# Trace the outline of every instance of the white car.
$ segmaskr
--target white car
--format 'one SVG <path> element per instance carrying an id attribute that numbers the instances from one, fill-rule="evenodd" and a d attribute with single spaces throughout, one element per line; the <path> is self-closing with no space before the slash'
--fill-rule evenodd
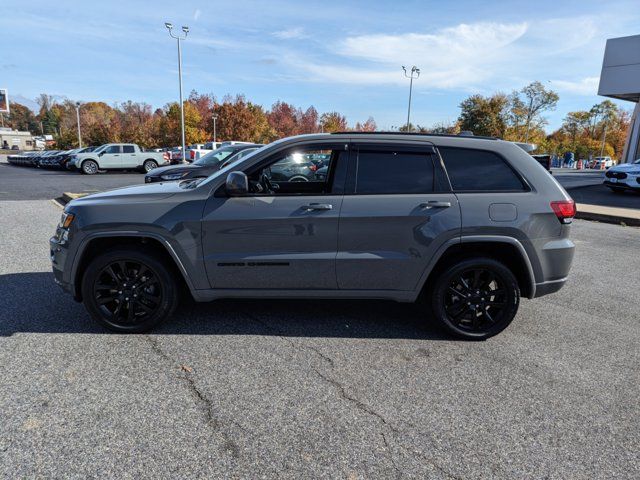
<path id="1" fill-rule="evenodd" d="M 143 150 L 136 144 L 117 144 L 105 144 L 91 152 L 73 155 L 69 163 L 73 163 L 73 167 L 80 170 L 82 173 L 90 175 L 95 174 L 102 170 L 131 169 L 137 169 L 146 174 L 153 169 L 162 166 L 169 165 L 169 158 L 167 153 L 151 152 L 147 152 Z"/>
<path id="2" fill-rule="evenodd" d="M 603 184 L 608 187 L 613 191 L 617 193 L 623 192 L 625 190 L 631 190 L 640 192 L 640 158 L 631 163 L 625 163 L 617 165 L 607 170 Z"/>
<path id="3" fill-rule="evenodd" d="M 592 168 L 599 169 L 603 168 L 602 167 L 603 162 L 605 170 L 614 166 L 613 160 L 608 156 L 604 157 L 595 157 L 592 162 L 593 166 Z"/>

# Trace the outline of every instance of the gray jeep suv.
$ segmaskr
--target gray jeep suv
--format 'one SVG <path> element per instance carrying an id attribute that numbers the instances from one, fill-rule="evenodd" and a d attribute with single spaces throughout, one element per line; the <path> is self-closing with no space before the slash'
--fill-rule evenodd
<path id="1" fill-rule="evenodd" d="M 69 203 L 49 247 L 56 283 L 84 304 L 92 317 L 106 327 L 121 332 L 145 332 L 169 317 L 176 308 L 180 291 L 188 291 L 197 302 L 231 297 L 276 298 L 374 298 L 408 302 L 419 301 L 427 319 L 432 317 L 454 334 L 466 338 L 486 338 L 501 332 L 515 317 L 521 297 L 533 298 L 555 292 L 565 284 L 575 248 L 568 236 L 576 205 L 554 178 L 534 159 L 513 143 L 491 138 L 388 133 L 349 133 L 296 136 L 277 141 L 204 179 L 133 186 L 87 196 Z M 289 177 L 276 174 L 314 157 L 326 159 L 327 174 Z"/>

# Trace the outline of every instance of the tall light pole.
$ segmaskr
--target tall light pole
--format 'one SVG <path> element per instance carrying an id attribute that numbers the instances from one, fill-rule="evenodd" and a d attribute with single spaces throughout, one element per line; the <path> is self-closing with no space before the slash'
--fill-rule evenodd
<path id="1" fill-rule="evenodd" d="M 217 139 L 216 130 L 216 123 L 218 116 L 218 115 L 214 113 L 212 116 L 213 122 L 213 143 L 215 144 Z M 215 150 L 215 147 L 214 148 Z"/>
<path id="2" fill-rule="evenodd" d="M 409 97 L 407 118 L 407 122 L 406 127 L 407 131 L 410 131 L 410 114 L 411 110 L 412 90 L 412 86 L 413 80 L 419 78 L 420 74 L 420 69 L 413 65 L 411 69 L 408 73 L 406 66 L 402 66 L 404 73 L 405 77 L 410 78 L 410 88 Z"/>
<path id="3" fill-rule="evenodd" d="M 168 30 L 171 37 L 177 40 L 178 50 L 179 95 L 180 97 L 181 126 L 182 150 L 182 161 L 186 162 L 185 154 L 186 150 L 185 139 L 185 131 L 184 108 L 183 99 L 182 76 L 181 42 L 183 40 L 187 37 L 189 30 L 189 26 L 182 26 L 182 31 L 185 35 L 174 35 L 172 30 L 173 26 L 171 23 L 166 22 L 165 26 Z"/>
<path id="4" fill-rule="evenodd" d="M 75 103 L 76 107 L 77 119 L 78 139 L 78 142 L 79 148 L 82 148 L 81 128 L 80 125 L 80 117 L 79 113 L 81 104 L 79 101 Z"/>

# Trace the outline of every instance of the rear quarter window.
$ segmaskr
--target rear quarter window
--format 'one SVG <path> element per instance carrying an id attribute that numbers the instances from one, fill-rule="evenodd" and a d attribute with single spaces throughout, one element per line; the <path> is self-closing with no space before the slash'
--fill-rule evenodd
<path id="1" fill-rule="evenodd" d="M 487 191 L 491 192 L 510 191 L 526 191 L 527 187 L 518 175 L 507 163 L 502 157 L 493 152 L 482 150 L 446 147 L 438 147 L 454 191 Z"/>

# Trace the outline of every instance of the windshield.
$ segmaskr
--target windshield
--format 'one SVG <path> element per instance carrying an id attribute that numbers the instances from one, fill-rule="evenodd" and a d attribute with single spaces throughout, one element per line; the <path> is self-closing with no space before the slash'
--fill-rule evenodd
<path id="1" fill-rule="evenodd" d="M 106 144 L 104 145 L 103 145 L 94 150 L 93 153 L 98 153 L 102 151 L 108 147 L 110 145 Z"/>
<path id="2" fill-rule="evenodd" d="M 237 149 L 232 147 L 222 147 L 207 154 L 202 157 L 193 164 L 202 166 L 207 165 L 214 165 L 224 160 L 231 155 L 237 151 Z"/>

